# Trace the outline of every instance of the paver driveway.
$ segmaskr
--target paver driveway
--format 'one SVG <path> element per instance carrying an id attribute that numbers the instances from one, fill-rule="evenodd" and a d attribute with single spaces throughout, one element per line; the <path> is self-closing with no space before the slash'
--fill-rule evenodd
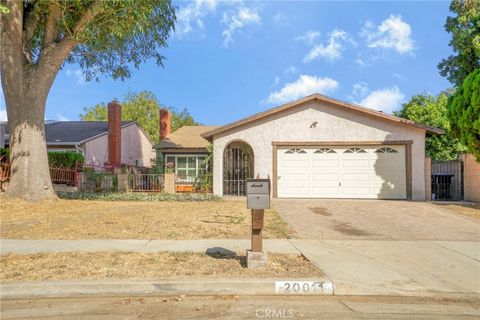
<path id="1" fill-rule="evenodd" d="M 473 218 L 455 213 L 434 204 L 422 202 L 379 200 L 349 200 L 319 199 L 275 199 L 274 206 L 282 217 L 296 232 L 296 237 L 307 239 L 336 240 L 445 240 L 468 241 L 480 241 L 480 221 Z"/>

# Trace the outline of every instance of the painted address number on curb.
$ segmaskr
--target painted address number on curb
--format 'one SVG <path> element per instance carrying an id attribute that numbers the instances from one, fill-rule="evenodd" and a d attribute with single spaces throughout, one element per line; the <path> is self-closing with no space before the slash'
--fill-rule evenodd
<path id="1" fill-rule="evenodd" d="M 332 293 L 333 289 L 331 282 L 313 281 L 275 281 L 275 293 L 278 294 L 321 294 Z"/>

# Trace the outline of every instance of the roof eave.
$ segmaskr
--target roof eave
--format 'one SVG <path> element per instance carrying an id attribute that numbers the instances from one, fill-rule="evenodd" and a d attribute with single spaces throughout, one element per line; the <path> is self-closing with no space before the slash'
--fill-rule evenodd
<path id="1" fill-rule="evenodd" d="M 217 134 L 258 120 L 268 116 L 305 103 L 316 100 L 330 103 L 342 106 L 353 111 L 362 112 L 366 114 L 379 117 L 388 120 L 408 125 L 426 130 L 426 132 L 434 134 L 445 134 L 444 130 L 437 128 L 431 127 L 406 119 L 401 118 L 378 111 L 364 107 L 334 99 L 317 93 L 305 97 L 288 103 L 287 103 L 242 119 L 212 130 L 205 132 L 201 136 L 211 142 L 213 140 L 213 136 Z"/>

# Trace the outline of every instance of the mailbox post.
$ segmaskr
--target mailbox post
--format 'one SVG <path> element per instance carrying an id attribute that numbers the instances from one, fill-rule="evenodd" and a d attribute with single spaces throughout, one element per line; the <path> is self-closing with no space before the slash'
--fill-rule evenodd
<path id="1" fill-rule="evenodd" d="M 254 268 L 266 266 L 267 260 L 267 253 L 263 251 L 262 231 L 264 224 L 264 209 L 270 209 L 270 179 L 248 179 L 246 183 L 247 199 L 247 208 L 251 209 L 252 221 L 252 229 L 251 250 L 247 250 L 247 268 Z"/>

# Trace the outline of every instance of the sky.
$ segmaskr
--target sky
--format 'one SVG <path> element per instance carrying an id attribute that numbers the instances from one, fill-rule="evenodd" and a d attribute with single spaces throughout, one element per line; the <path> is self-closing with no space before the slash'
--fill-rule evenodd
<path id="1" fill-rule="evenodd" d="M 450 36 L 444 29 L 445 20 L 449 13 L 449 2 L 415 1 L 332 2 L 316 1 L 236 1 L 197 0 L 193 1 L 175 1 L 177 18 L 176 29 L 168 41 L 169 47 L 160 50 L 166 58 L 163 69 L 150 60 L 133 72 L 133 76 L 124 82 L 102 77 L 100 81 L 86 82 L 78 65 L 65 65 L 57 76 L 47 100 L 46 120 L 78 120 L 83 108 L 117 99 L 121 100 L 128 92 L 152 91 L 163 105 L 187 110 L 201 123 L 208 125 L 223 125 L 316 92 L 344 101 L 351 102 L 388 113 L 398 110 L 413 95 L 420 93 L 436 94 L 452 86 L 438 73 L 437 64 L 452 53 L 449 46 Z M 6 120 L 5 101 L 0 91 L 0 120 Z"/>

